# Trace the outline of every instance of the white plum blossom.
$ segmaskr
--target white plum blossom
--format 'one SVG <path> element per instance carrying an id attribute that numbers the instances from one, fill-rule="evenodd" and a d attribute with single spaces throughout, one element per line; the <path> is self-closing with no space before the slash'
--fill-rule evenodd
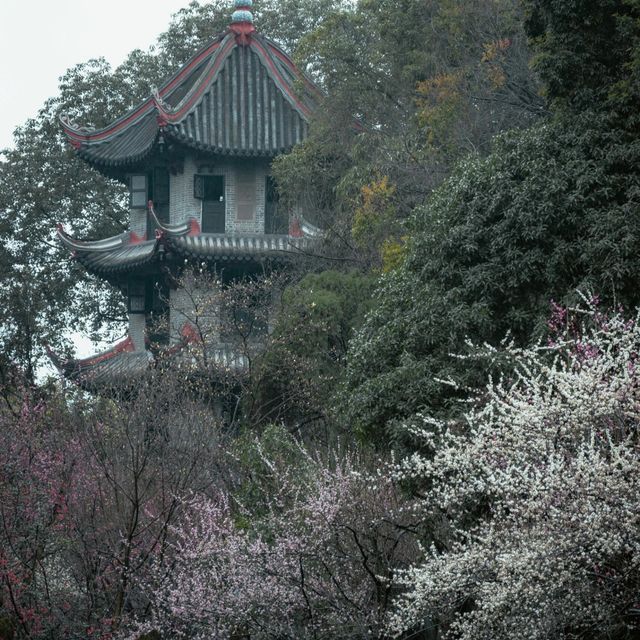
<path id="1" fill-rule="evenodd" d="M 544 348 L 509 349 L 516 367 L 500 381 L 488 384 L 483 400 L 467 413 L 465 426 L 447 425 L 419 416 L 409 428 L 424 435 L 426 454 L 416 454 L 397 465 L 395 476 L 427 488 L 419 506 L 425 516 L 446 517 L 454 537 L 446 549 L 427 549 L 423 562 L 395 576 L 402 591 L 387 627 L 393 637 L 425 627 L 425 620 L 436 620 L 446 638 L 465 640 L 556 640 L 564 638 L 637 638 L 640 631 L 640 332 L 639 320 L 627 321 L 619 314 L 605 317 L 592 307 L 577 320 L 562 316 L 566 329 L 556 343 Z"/>

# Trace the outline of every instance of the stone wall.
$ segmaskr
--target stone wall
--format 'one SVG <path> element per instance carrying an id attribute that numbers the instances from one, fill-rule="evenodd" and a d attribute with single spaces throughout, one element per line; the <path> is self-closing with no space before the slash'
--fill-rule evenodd
<path id="1" fill-rule="evenodd" d="M 170 220 L 171 224 L 179 224 L 187 221 L 192 218 L 201 221 L 201 201 L 194 197 L 193 188 L 193 177 L 196 171 L 196 167 L 193 158 L 187 158 L 184 163 L 182 172 L 170 176 Z"/>
<path id="2" fill-rule="evenodd" d="M 146 238 L 147 226 L 147 212 L 146 208 L 130 208 L 130 222 L 129 226 L 130 230 L 142 238 Z"/>
<path id="3" fill-rule="evenodd" d="M 171 224 L 179 224 L 194 218 L 202 225 L 202 201 L 194 197 L 194 174 L 224 175 L 225 185 L 225 232 L 229 234 L 240 233 L 245 234 L 264 233 L 265 223 L 265 182 L 269 167 L 268 161 L 255 161 L 255 212 L 252 219 L 238 220 L 238 176 L 243 166 L 247 166 L 246 162 L 228 159 L 218 159 L 209 162 L 205 160 L 197 161 L 191 156 L 185 160 L 182 173 L 171 176 L 170 210 Z"/>
<path id="4" fill-rule="evenodd" d="M 136 352 L 145 351 L 146 318 L 145 314 L 129 314 L 129 334 L 133 341 Z"/>
<path id="5" fill-rule="evenodd" d="M 194 218 L 202 225 L 202 201 L 194 196 L 194 177 L 197 173 L 224 176 L 225 182 L 225 199 L 226 209 L 225 230 L 227 234 L 245 234 L 264 233 L 265 222 L 266 178 L 269 172 L 270 165 L 268 160 L 243 161 L 231 159 L 197 160 L 192 156 L 185 159 L 182 171 L 170 176 L 170 224 L 180 224 Z M 255 211 L 251 219 L 240 219 L 238 215 L 238 178 L 240 173 L 247 168 L 249 161 L 255 170 Z M 131 208 L 129 229 L 141 237 L 146 239 L 147 227 L 147 208 Z"/>

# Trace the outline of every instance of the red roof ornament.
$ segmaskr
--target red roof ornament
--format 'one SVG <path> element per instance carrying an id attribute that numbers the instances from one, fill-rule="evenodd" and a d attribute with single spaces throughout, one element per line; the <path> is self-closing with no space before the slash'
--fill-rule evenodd
<path id="1" fill-rule="evenodd" d="M 129 239 L 130 244 L 140 244 L 144 242 L 145 240 L 146 239 L 133 231 L 130 231 L 130 241 Z"/>
<path id="2" fill-rule="evenodd" d="M 251 9 L 253 4 L 252 0 L 235 0 L 234 4 L 235 9 L 232 15 L 232 21 L 229 28 L 236 36 L 236 42 L 242 46 L 248 46 L 251 41 L 251 36 L 256 30 L 253 24 L 253 15 Z"/>
<path id="3" fill-rule="evenodd" d="M 251 35 L 256 31 L 254 25 L 247 23 L 235 23 L 229 26 L 230 30 L 236 34 L 236 41 L 238 45 L 243 46 L 248 46 L 251 41 Z"/>
<path id="4" fill-rule="evenodd" d="M 304 237 L 304 233 L 301 226 L 300 221 L 296 216 L 291 221 L 289 229 L 289 236 L 293 238 L 300 238 Z"/>
<path id="5" fill-rule="evenodd" d="M 185 345 L 196 343 L 201 341 L 201 337 L 197 329 L 192 323 L 187 321 L 182 326 L 180 330 L 180 334 L 183 341 Z"/>
<path id="6" fill-rule="evenodd" d="M 164 129 L 169 123 L 168 113 L 171 109 L 170 105 L 164 101 L 158 88 L 154 87 L 153 89 L 152 98 L 156 113 L 156 120 L 160 129 Z"/>
<path id="7" fill-rule="evenodd" d="M 189 223 L 190 225 L 190 229 L 188 234 L 191 238 L 197 236 L 201 234 L 201 227 L 198 220 L 194 218 L 191 218 Z"/>

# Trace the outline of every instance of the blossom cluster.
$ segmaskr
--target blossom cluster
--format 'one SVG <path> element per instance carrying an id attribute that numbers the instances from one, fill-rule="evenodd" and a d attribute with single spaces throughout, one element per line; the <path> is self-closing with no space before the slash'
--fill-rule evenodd
<path id="1" fill-rule="evenodd" d="M 184 516 L 173 531 L 176 540 L 171 551 L 171 562 L 158 562 L 152 577 L 145 585 L 152 607 L 152 617 L 133 629 L 129 638 L 138 638 L 141 632 L 159 631 L 169 637 L 186 637 L 198 640 L 237 637 L 266 638 L 351 638 L 378 637 L 383 633 L 384 617 L 390 597 L 390 582 L 383 577 L 408 549 L 397 537 L 397 531 L 387 518 L 397 506 L 397 497 L 389 481 L 374 481 L 356 472 L 350 461 L 338 463 L 334 468 L 310 460 L 307 478 L 293 477 L 289 470 L 273 466 L 273 471 L 280 475 L 283 491 L 272 502 L 265 515 L 248 523 L 228 492 L 220 491 L 214 496 L 192 498 L 183 508 Z"/>
<path id="2" fill-rule="evenodd" d="M 637 363 L 640 352 L 640 324 L 620 315 L 604 316 L 592 308 L 567 324 L 567 331 L 546 348 L 509 349 L 515 368 L 501 379 L 489 383 L 480 402 L 467 412 L 465 424 L 444 424 L 420 415 L 409 428 L 424 440 L 426 453 L 418 453 L 396 465 L 395 478 L 428 487 L 419 507 L 424 517 L 438 515 L 448 521 L 453 537 L 446 549 L 427 548 L 424 561 L 399 574 L 398 583 L 403 589 L 387 629 L 395 636 L 423 626 L 426 619 L 437 621 L 445 636 L 462 640 L 487 640 L 631 637 L 640 630 L 638 596 L 640 584 L 640 379 Z"/>

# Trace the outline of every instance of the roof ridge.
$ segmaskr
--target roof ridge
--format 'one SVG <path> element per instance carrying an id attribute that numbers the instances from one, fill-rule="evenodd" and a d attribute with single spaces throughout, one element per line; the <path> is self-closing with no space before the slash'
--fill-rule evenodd
<path id="1" fill-rule="evenodd" d="M 158 112 L 161 119 L 160 126 L 165 126 L 175 120 L 177 114 L 186 108 L 190 109 L 197 105 L 199 98 L 206 92 L 206 87 L 215 82 L 224 63 L 235 47 L 234 38 L 229 32 L 221 41 L 220 46 L 212 55 L 210 60 L 202 71 L 200 75 L 191 88 L 178 104 L 174 107 L 165 102 L 159 94 L 160 100 L 153 97 L 155 107 Z"/>
<path id="2" fill-rule="evenodd" d="M 107 139 L 124 128 L 136 122 L 154 110 L 155 106 L 154 96 L 156 92 L 164 100 L 169 97 L 178 88 L 180 81 L 185 79 L 192 72 L 209 56 L 214 54 L 229 32 L 225 31 L 217 35 L 205 45 L 165 81 L 161 84 L 160 88 L 154 88 L 152 94 L 104 127 L 94 129 L 78 124 L 67 114 L 61 114 L 59 118 L 64 131 L 71 141 L 88 142 Z"/>

